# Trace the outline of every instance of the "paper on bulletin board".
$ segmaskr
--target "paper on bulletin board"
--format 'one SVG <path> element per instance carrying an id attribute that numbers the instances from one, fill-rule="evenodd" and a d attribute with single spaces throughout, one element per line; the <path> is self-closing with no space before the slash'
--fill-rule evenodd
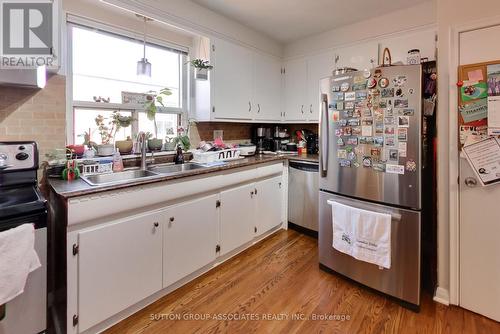
<path id="1" fill-rule="evenodd" d="M 461 95 L 461 99 L 463 102 L 476 100 L 479 99 L 486 98 L 488 95 L 488 87 L 486 83 L 484 82 L 476 82 L 466 81 L 460 89 Z"/>
<path id="2" fill-rule="evenodd" d="M 500 135 L 500 96 L 489 96 L 488 99 L 488 110 L 487 114 L 488 116 L 488 135 L 492 136 L 496 136 Z"/>
<path id="3" fill-rule="evenodd" d="M 481 99 L 465 105 L 459 107 L 459 109 L 465 124 L 480 120 L 488 117 L 488 105 L 486 99 Z"/>
<path id="4" fill-rule="evenodd" d="M 498 138 L 491 137 L 479 142 L 466 146 L 464 146 L 463 151 L 465 154 L 469 163 L 483 186 L 490 185 L 500 182 L 500 143 Z"/>

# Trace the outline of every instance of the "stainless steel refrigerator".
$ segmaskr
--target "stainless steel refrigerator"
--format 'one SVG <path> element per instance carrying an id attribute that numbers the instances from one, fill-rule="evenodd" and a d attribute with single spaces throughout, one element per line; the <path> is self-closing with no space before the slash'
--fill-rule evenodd
<path id="1" fill-rule="evenodd" d="M 364 71 L 350 72 L 323 79 L 320 84 L 321 103 L 320 130 L 319 237 L 319 260 L 322 268 L 336 272 L 358 282 L 404 301 L 411 307 L 420 305 L 420 260 L 422 195 L 421 191 L 422 163 L 422 120 L 421 103 L 422 71 L 420 65 L 383 67 Z M 360 261 L 333 248 L 332 210 L 327 200 L 331 200 L 353 207 L 391 215 L 391 269 L 382 269 L 371 263 Z"/>

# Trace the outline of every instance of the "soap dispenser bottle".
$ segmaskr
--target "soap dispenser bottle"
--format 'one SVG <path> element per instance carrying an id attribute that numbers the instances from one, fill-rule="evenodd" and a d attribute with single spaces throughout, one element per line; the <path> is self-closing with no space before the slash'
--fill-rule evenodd
<path id="1" fill-rule="evenodd" d="M 176 154 L 174 158 L 174 163 L 177 164 L 183 164 L 184 162 L 184 158 L 182 149 L 180 145 L 178 145 Z"/>

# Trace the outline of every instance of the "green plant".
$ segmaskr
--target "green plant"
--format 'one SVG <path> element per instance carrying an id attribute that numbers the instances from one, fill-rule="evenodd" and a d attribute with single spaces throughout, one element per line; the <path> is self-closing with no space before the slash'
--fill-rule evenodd
<path id="1" fill-rule="evenodd" d="M 95 118 L 95 122 L 98 128 L 99 136 L 100 134 L 102 144 L 110 144 L 114 137 L 117 131 L 123 128 L 130 126 L 133 120 L 133 116 L 125 116 L 121 115 L 118 111 L 114 111 L 111 117 L 107 118 L 101 115 L 99 115 Z M 90 136 L 87 132 L 85 135 L 85 142 L 90 142 Z"/>
<path id="2" fill-rule="evenodd" d="M 198 69 L 207 69 L 209 70 L 213 69 L 213 65 L 210 65 L 210 61 L 197 58 L 187 62 L 189 63 L 194 67 Z"/>
<path id="3" fill-rule="evenodd" d="M 154 122 L 155 138 L 157 138 L 157 131 L 156 114 L 158 110 L 157 103 L 164 108 L 164 100 L 163 100 L 166 96 L 170 96 L 172 93 L 169 88 L 164 88 L 157 92 L 153 91 L 149 91 L 147 96 L 147 100 L 144 104 L 145 111 L 148 119 Z"/>
<path id="4" fill-rule="evenodd" d="M 184 128 L 179 126 L 178 131 L 178 135 L 173 140 L 173 144 L 174 142 L 175 146 L 180 145 L 182 149 L 186 151 L 190 149 L 191 145 L 189 137 L 189 130 L 184 130 Z"/>

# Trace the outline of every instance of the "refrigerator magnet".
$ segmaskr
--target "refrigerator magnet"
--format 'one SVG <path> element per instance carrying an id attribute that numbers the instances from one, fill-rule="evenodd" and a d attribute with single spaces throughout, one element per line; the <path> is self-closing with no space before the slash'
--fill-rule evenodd
<path id="1" fill-rule="evenodd" d="M 356 99 L 359 100 L 366 100 L 367 98 L 367 92 L 365 91 L 359 91 L 355 92 Z"/>
<path id="2" fill-rule="evenodd" d="M 405 166 L 401 165 L 390 164 L 386 164 L 385 167 L 385 169 L 386 173 L 391 174 L 397 174 L 404 175 L 405 170 Z"/>
<path id="3" fill-rule="evenodd" d="M 389 79 L 388 79 L 384 77 L 383 77 L 379 79 L 378 83 L 381 88 L 385 88 L 389 86 Z"/>
<path id="4" fill-rule="evenodd" d="M 402 127 L 407 128 L 409 127 L 409 116 L 398 116 L 398 127 Z"/>
<path id="5" fill-rule="evenodd" d="M 347 160 L 340 160 L 339 163 L 340 166 L 343 167 L 351 167 L 351 161 Z"/>
<path id="6" fill-rule="evenodd" d="M 375 87 L 377 84 L 377 80 L 375 78 L 371 78 L 369 79 L 368 79 L 367 83 L 367 87 L 371 89 Z"/>
<path id="7" fill-rule="evenodd" d="M 381 90 L 381 97 L 384 98 L 390 98 L 394 97 L 394 88 L 385 88 Z"/>
<path id="8" fill-rule="evenodd" d="M 378 79 L 379 78 L 382 76 L 382 72 L 381 69 L 375 69 L 373 76 L 373 77 Z"/>
<path id="9" fill-rule="evenodd" d="M 378 134 L 383 134 L 384 132 L 384 124 L 381 122 L 379 121 L 375 123 L 375 133 Z"/>
<path id="10" fill-rule="evenodd" d="M 346 101 L 344 105 L 345 107 L 345 109 L 354 109 L 354 101 Z"/>
<path id="11" fill-rule="evenodd" d="M 408 108 L 408 100 L 406 99 L 396 99 L 394 102 L 394 107 L 397 108 Z"/>
<path id="12" fill-rule="evenodd" d="M 372 111 L 369 109 L 364 109 L 363 112 L 363 116 L 366 117 L 372 117 Z"/>
<path id="13" fill-rule="evenodd" d="M 344 108 L 344 102 L 340 101 L 337 101 L 336 104 L 336 109 L 339 110 L 343 110 Z"/>
<path id="14" fill-rule="evenodd" d="M 390 149 L 389 152 L 389 161 L 395 161 L 397 162 L 399 158 L 399 154 L 397 149 Z"/>
<path id="15" fill-rule="evenodd" d="M 348 121 L 348 125 L 351 126 L 359 126 L 360 124 L 360 120 L 358 119 L 349 119 Z"/>
<path id="16" fill-rule="evenodd" d="M 349 90 L 350 86 L 349 82 L 345 82 L 341 84 L 340 89 L 343 92 L 347 92 Z"/>
<path id="17" fill-rule="evenodd" d="M 413 88 L 409 88 L 408 90 L 408 94 L 411 95 L 415 94 L 414 93 L 414 89 Z"/>
<path id="18" fill-rule="evenodd" d="M 343 128 L 340 128 L 335 130 L 335 135 L 338 137 L 343 136 L 344 132 L 343 134 Z"/>
<path id="19" fill-rule="evenodd" d="M 355 109 L 353 113 L 352 117 L 359 118 L 361 117 L 361 110 L 359 109 Z"/>
<path id="20" fill-rule="evenodd" d="M 339 119 L 337 123 L 338 126 L 343 127 L 347 126 L 347 120 L 345 119 Z"/>
<path id="21" fill-rule="evenodd" d="M 385 112 L 385 116 L 388 117 L 393 117 L 394 115 L 394 113 L 392 108 L 386 108 Z"/>
<path id="22" fill-rule="evenodd" d="M 377 159 L 379 158 L 381 154 L 381 150 L 377 148 L 372 148 L 371 151 L 371 156 L 377 158 Z"/>
<path id="23" fill-rule="evenodd" d="M 363 155 L 364 153 L 364 148 L 360 146 L 357 147 L 356 146 L 354 150 L 357 155 Z"/>
<path id="24" fill-rule="evenodd" d="M 357 168 L 360 166 L 359 162 L 355 160 L 356 161 L 353 161 L 352 165 Z"/>
<path id="25" fill-rule="evenodd" d="M 333 85 L 332 88 L 332 92 L 340 92 L 340 86 L 337 85 Z"/>
<path id="26" fill-rule="evenodd" d="M 378 163 L 373 163 L 372 169 L 378 172 L 385 172 L 385 165 L 384 163 L 380 163 L 376 162 Z"/>
<path id="27" fill-rule="evenodd" d="M 413 116 L 414 114 L 414 109 L 401 109 L 403 110 L 399 110 L 398 114 L 402 116 Z"/>
<path id="28" fill-rule="evenodd" d="M 401 97 L 400 98 L 404 96 L 404 92 L 403 92 L 402 88 L 397 88 L 395 92 L 395 96 L 397 97 Z"/>
<path id="29" fill-rule="evenodd" d="M 398 128 L 398 141 L 402 142 L 406 142 L 408 137 L 408 129 L 406 128 Z"/>
<path id="30" fill-rule="evenodd" d="M 355 99 L 355 92 L 346 92 L 344 96 L 344 100 L 347 101 L 354 101 Z"/>
<path id="31" fill-rule="evenodd" d="M 405 142 L 398 142 L 398 145 L 399 157 L 401 157 L 405 158 L 407 155 L 407 143 Z"/>
<path id="32" fill-rule="evenodd" d="M 416 164 L 415 160 L 411 159 L 408 159 L 406 162 L 406 170 L 410 172 L 416 172 L 417 168 L 417 164 Z"/>
<path id="33" fill-rule="evenodd" d="M 386 136 L 384 140 L 386 146 L 391 147 L 395 146 L 395 141 L 394 136 Z"/>
<path id="34" fill-rule="evenodd" d="M 384 124 L 387 125 L 393 125 L 394 123 L 394 117 L 390 116 L 388 117 L 384 117 Z"/>
<path id="35" fill-rule="evenodd" d="M 347 136 L 351 136 L 352 132 L 352 127 L 348 126 L 349 127 L 345 127 L 344 130 L 344 135 Z"/>
<path id="36" fill-rule="evenodd" d="M 359 126 L 355 126 L 353 127 L 352 128 L 352 135 L 354 136 L 361 135 L 361 128 Z"/>
<path id="37" fill-rule="evenodd" d="M 382 147 L 384 143 L 384 138 L 381 136 L 377 136 L 379 137 L 374 137 L 374 145 L 377 147 Z"/>
<path id="38" fill-rule="evenodd" d="M 337 141 L 337 145 L 342 147 L 343 146 L 345 145 L 344 141 L 340 136 Z"/>
<path id="39" fill-rule="evenodd" d="M 370 168 L 368 167 L 372 167 L 372 158 L 370 157 L 364 156 L 366 157 L 363 157 L 362 161 L 363 167 Z"/>
<path id="40" fill-rule="evenodd" d="M 366 69 L 363 71 L 363 76 L 366 80 L 367 79 L 371 77 L 371 71 Z"/>
<path id="41" fill-rule="evenodd" d="M 347 139 L 347 143 L 348 145 L 357 146 L 358 144 L 358 138 L 356 137 L 351 137 Z"/>
<path id="42" fill-rule="evenodd" d="M 397 87 L 402 87 L 406 84 L 407 80 L 406 76 L 402 75 L 398 76 L 397 76 L 391 81 L 393 81 L 393 85 Z"/>
<path id="43" fill-rule="evenodd" d="M 373 136 L 372 135 L 372 129 L 373 129 L 372 125 L 363 125 L 362 128 L 362 136 L 369 137 Z"/>
<path id="44" fill-rule="evenodd" d="M 382 108 L 386 108 L 387 106 L 387 102 L 384 100 L 383 100 L 379 102 L 379 107 Z"/>
<path id="45" fill-rule="evenodd" d="M 352 161 L 355 160 L 356 160 L 356 156 L 355 152 L 352 151 L 347 154 L 347 159 Z"/>
<path id="46" fill-rule="evenodd" d="M 340 119 L 340 112 L 338 110 L 334 110 L 332 113 L 332 118 L 333 122 L 338 122 Z"/>
<path id="47" fill-rule="evenodd" d="M 337 158 L 342 159 L 346 159 L 347 157 L 347 150 L 343 149 L 339 149 L 337 152 Z"/>

